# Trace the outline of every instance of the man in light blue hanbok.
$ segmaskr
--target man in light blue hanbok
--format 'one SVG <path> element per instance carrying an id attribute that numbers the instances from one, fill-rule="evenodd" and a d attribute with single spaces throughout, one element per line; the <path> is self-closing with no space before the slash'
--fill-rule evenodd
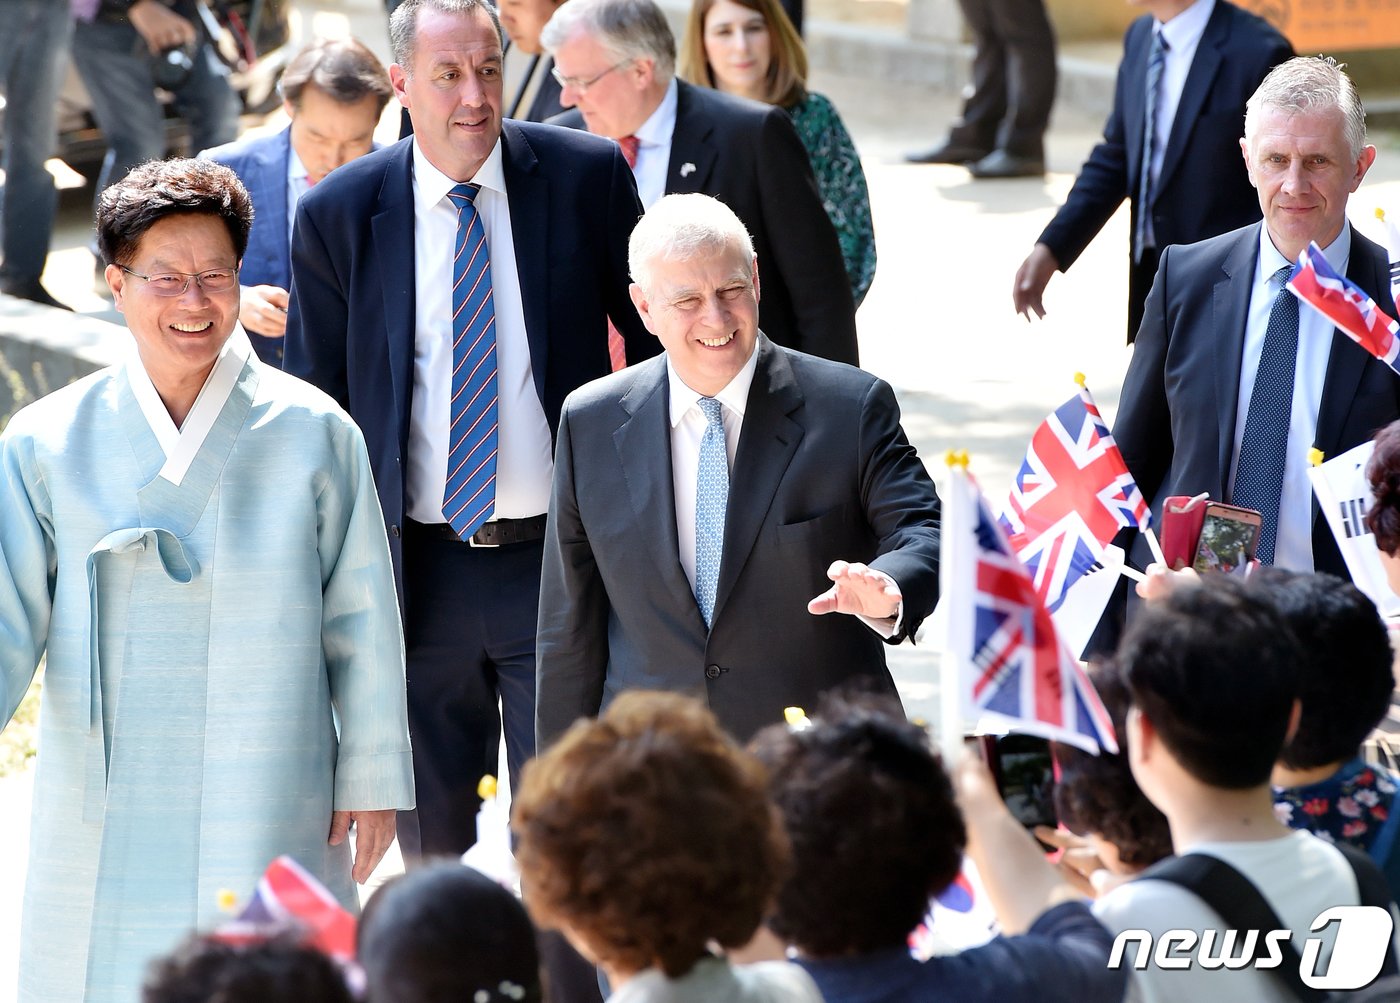
<path id="1" fill-rule="evenodd" d="M 401 636 L 387 543 L 361 433 L 319 390 L 257 362 L 238 323 L 238 276 L 252 214 L 248 196 L 232 171 L 205 160 L 144 164 L 104 193 L 97 221 L 109 284 L 136 342 L 130 361 L 62 389 L 18 413 L 0 436 L 0 722 L 7 722 L 47 650 L 20 963 L 21 1001 L 135 1001 L 145 964 L 191 929 L 216 921 L 221 890 L 247 894 L 274 856 L 289 853 L 353 908 L 353 879 L 364 881 L 394 837 L 394 810 L 413 806 Z M 353 870 L 346 833 L 353 822 L 357 835 Z"/>

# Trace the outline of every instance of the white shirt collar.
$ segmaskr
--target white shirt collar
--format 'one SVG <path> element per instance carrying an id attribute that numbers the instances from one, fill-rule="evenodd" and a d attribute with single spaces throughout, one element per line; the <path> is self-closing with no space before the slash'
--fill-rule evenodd
<path id="1" fill-rule="evenodd" d="M 670 81 L 660 103 L 650 116 L 633 134 L 638 140 L 640 146 L 663 146 L 669 149 L 673 134 L 678 101 L 678 86 L 674 76 Z"/>
<path id="2" fill-rule="evenodd" d="M 742 419 L 755 372 L 758 348 L 756 342 L 754 349 L 743 367 L 724 388 L 714 395 L 724 406 Z M 678 375 L 668 355 L 666 364 L 670 390 L 670 418 L 672 427 L 677 427 L 688 411 L 698 408 L 698 401 L 703 395 L 687 386 Z"/>
<path id="3" fill-rule="evenodd" d="M 415 137 L 412 143 L 412 151 L 414 172 L 413 179 L 415 202 L 420 210 L 432 208 L 443 201 L 458 182 L 444 174 L 429 161 Z M 499 136 L 490 153 L 470 181 L 502 195 L 506 194 L 501 141 Z"/>
<path id="4" fill-rule="evenodd" d="M 1289 261 L 1275 246 L 1270 236 L 1266 224 L 1260 224 L 1260 250 L 1256 275 L 1256 281 L 1265 282 L 1282 267 L 1296 265 L 1296 261 Z M 1344 221 L 1344 226 L 1335 240 L 1322 250 L 1330 266 L 1340 274 L 1345 275 L 1349 264 L 1349 256 L 1351 244 L 1351 233 L 1349 221 Z"/>
<path id="5" fill-rule="evenodd" d="M 167 459 L 158 475 L 178 487 L 227 401 L 253 349 L 241 324 L 236 323 L 233 331 L 224 345 L 182 426 L 177 428 L 153 384 L 133 341 L 125 364 L 133 394 Z"/>
<path id="6" fill-rule="evenodd" d="M 289 144 L 288 171 L 287 176 L 290 181 L 308 181 L 308 172 L 303 163 L 300 159 L 293 145 Z"/>
<path id="7" fill-rule="evenodd" d="M 1197 2 L 1166 22 L 1157 22 L 1157 28 L 1163 36 L 1169 50 L 1181 52 L 1195 48 L 1203 34 L 1215 6 L 1215 0 L 1197 0 Z"/>

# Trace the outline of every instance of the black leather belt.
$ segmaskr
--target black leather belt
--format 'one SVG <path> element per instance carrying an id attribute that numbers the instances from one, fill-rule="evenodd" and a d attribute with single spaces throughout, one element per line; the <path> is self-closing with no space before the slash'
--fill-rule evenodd
<path id="1" fill-rule="evenodd" d="M 536 541 L 544 538 L 547 516 L 543 514 L 537 516 L 518 519 L 501 519 L 485 523 L 467 540 L 461 540 L 448 523 L 422 524 L 410 519 L 405 520 L 408 529 L 422 536 L 441 542 L 447 542 L 474 547 L 497 547 Z"/>

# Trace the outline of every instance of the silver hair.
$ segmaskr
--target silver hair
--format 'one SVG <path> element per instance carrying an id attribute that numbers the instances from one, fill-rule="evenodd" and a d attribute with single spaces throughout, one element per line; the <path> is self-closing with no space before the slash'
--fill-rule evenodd
<path id="1" fill-rule="evenodd" d="M 412 62 L 416 49 L 417 20 L 419 11 L 425 9 L 451 15 L 468 15 L 478 9 L 486 11 L 503 49 L 505 44 L 505 37 L 496 7 L 490 0 L 404 0 L 394 11 L 390 18 L 389 37 L 392 58 L 404 71 L 406 75 L 412 76 Z"/>
<path id="2" fill-rule="evenodd" d="M 558 7 L 541 32 L 541 44 L 551 54 L 579 32 L 586 33 L 618 60 L 645 58 L 653 59 L 656 79 L 667 82 L 675 75 L 676 42 L 667 18 L 654 0 L 570 0 Z"/>
<path id="3" fill-rule="evenodd" d="M 635 226 L 629 241 L 629 269 L 634 281 L 650 294 L 654 277 L 651 265 L 658 260 L 685 261 L 721 253 L 733 249 L 741 251 L 752 272 L 754 254 L 752 238 L 734 211 L 718 199 L 702 194 L 672 194 L 664 197 L 652 206 Z"/>
<path id="4" fill-rule="evenodd" d="M 1252 151 L 1261 113 L 1270 108 L 1293 113 L 1315 114 L 1337 111 L 1343 116 L 1344 135 L 1353 161 L 1360 157 L 1367 140 L 1364 109 L 1352 79 L 1344 72 L 1344 66 L 1330 57 L 1294 57 L 1275 67 L 1265 78 L 1246 104 L 1245 137 Z"/>

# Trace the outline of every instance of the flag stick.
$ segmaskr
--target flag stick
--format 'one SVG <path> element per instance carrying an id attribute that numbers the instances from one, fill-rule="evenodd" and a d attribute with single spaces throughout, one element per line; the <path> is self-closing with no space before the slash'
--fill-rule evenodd
<path id="1" fill-rule="evenodd" d="M 945 644 L 942 661 L 940 696 L 940 749 L 945 769 L 951 773 L 962 756 L 963 739 L 962 698 L 959 657 L 952 639 L 951 610 L 945 609 Z M 940 566 L 945 576 L 957 568 L 966 567 L 968 539 L 972 536 L 974 515 L 967 511 L 967 488 L 961 481 L 966 477 L 968 457 L 966 452 L 949 450 L 946 457 L 949 473 L 954 482 L 949 494 L 941 545 Z M 946 577 L 940 590 L 946 599 L 952 581 Z"/>
<path id="2" fill-rule="evenodd" d="M 1167 567 L 1167 562 L 1159 542 L 1153 529 L 1148 525 L 1143 528 L 1143 533 L 1147 541 L 1155 562 Z"/>
<path id="3" fill-rule="evenodd" d="M 1142 572 L 1125 564 L 1117 569 L 1120 575 L 1136 582 L 1146 582 L 1146 575 Z"/>

